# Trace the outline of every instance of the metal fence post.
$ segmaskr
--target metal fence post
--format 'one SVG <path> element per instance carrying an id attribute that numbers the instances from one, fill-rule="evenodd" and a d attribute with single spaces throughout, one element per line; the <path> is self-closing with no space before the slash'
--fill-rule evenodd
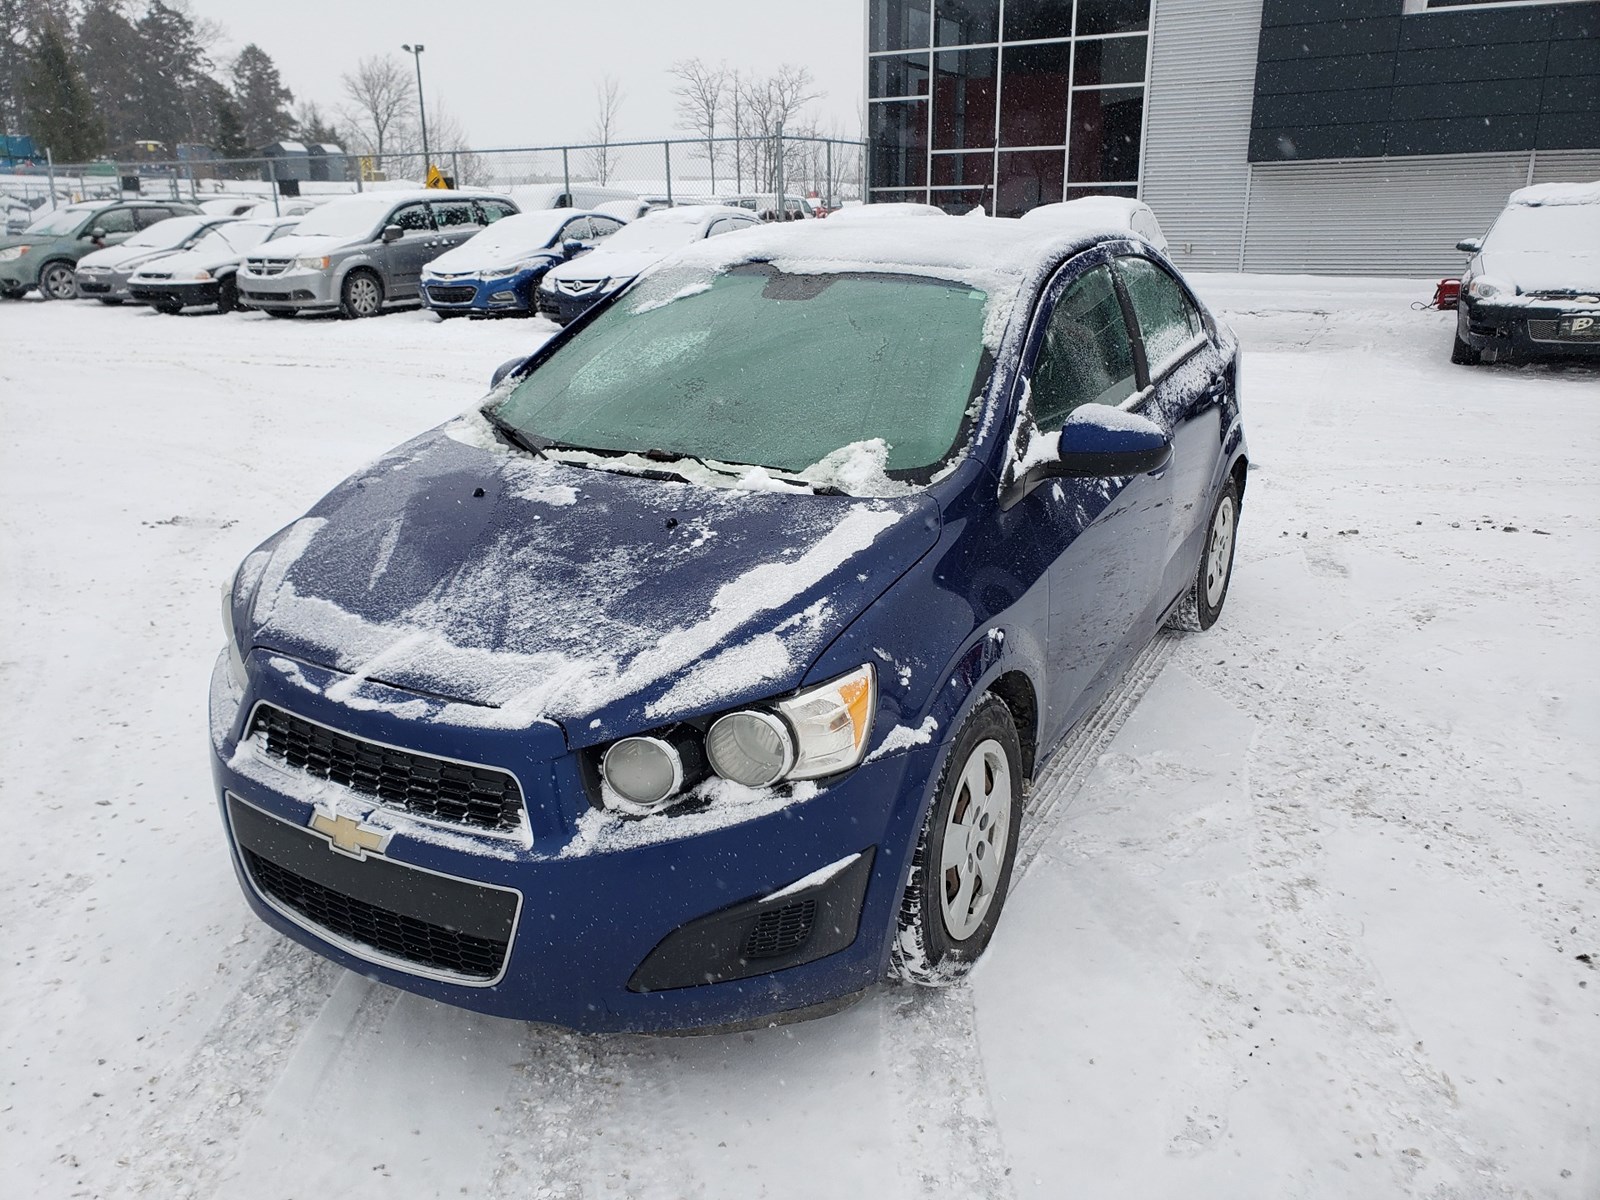
<path id="1" fill-rule="evenodd" d="M 51 207 L 53 212 L 57 207 L 56 190 L 54 172 L 53 155 L 51 149 L 46 148 L 47 172 L 49 183 Z"/>
<path id="2" fill-rule="evenodd" d="M 275 217 L 281 216 L 276 170 L 276 159 L 269 157 L 267 161 L 269 169 L 269 182 L 271 187 L 274 206 Z"/>
<path id="3" fill-rule="evenodd" d="M 451 150 L 451 167 L 452 165 L 451 177 L 457 187 L 461 186 L 462 182 L 459 169 L 459 157 L 457 151 Z"/>
<path id="4" fill-rule="evenodd" d="M 663 141 L 663 145 L 665 169 L 666 195 L 668 208 L 672 206 L 673 202 L 672 173 L 670 150 L 671 141 Z"/>
<path id="5" fill-rule="evenodd" d="M 833 141 L 828 139 L 825 143 L 826 172 L 825 181 L 825 206 L 830 209 L 834 208 L 833 197 L 833 184 L 834 180 L 833 159 Z"/>
<path id="6" fill-rule="evenodd" d="M 774 143 L 776 156 L 775 171 L 775 202 L 776 220 L 781 221 L 787 219 L 785 164 L 783 132 L 783 126 L 780 121 L 776 127 Z"/>
<path id="7" fill-rule="evenodd" d="M 562 163 L 563 189 L 568 198 L 570 206 L 571 193 L 570 176 L 569 153 L 568 148 L 562 147 Z"/>

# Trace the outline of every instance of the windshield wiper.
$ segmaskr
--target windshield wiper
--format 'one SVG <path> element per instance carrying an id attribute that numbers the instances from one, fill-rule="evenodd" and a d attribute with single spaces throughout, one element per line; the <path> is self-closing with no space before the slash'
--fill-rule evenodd
<path id="1" fill-rule="evenodd" d="M 485 409 L 480 410 L 485 417 L 508 442 L 525 451 L 543 457 L 547 448 L 555 443 L 530 435 L 498 415 L 493 409 Z"/>

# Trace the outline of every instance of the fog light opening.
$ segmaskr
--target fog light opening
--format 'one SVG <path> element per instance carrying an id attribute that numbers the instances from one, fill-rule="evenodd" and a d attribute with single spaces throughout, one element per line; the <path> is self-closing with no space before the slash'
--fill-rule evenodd
<path id="1" fill-rule="evenodd" d="M 607 749 L 601 764 L 604 801 L 609 808 L 632 815 L 646 815 L 658 811 L 677 796 L 684 782 L 683 760 L 675 747 L 658 737 L 636 736 L 619 740 Z"/>

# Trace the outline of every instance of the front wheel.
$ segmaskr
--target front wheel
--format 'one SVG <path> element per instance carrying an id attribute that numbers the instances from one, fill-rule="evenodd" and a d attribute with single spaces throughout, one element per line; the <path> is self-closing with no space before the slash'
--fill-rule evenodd
<path id="1" fill-rule="evenodd" d="M 156 312 L 166 315 L 175 315 L 180 314 L 183 306 L 179 303 L 171 301 L 159 301 L 152 304 Z"/>
<path id="2" fill-rule="evenodd" d="M 1008 892 L 1022 812 L 1022 772 L 1020 742 L 1009 709 L 991 694 L 978 704 L 957 733 L 919 838 L 901 905 L 891 957 L 891 969 L 899 979 L 925 986 L 944 986 L 965 977 L 991 940 Z"/>
<path id="3" fill-rule="evenodd" d="M 227 314 L 238 308 L 239 302 L 239 294 L 236 278 L 230 275 L 225 277 L 219 281 L 216 305 L 217 311 L 222 314 Z"/>
<path id="4" fill-rule="evenodd" d="M 124 302 L 122 298 L 103 297 L 98 299 L 104 305 L 113 307 L 122 305 Z"/>
<path id="5" fill-rule="evenodd" d="M 1237 481 L 1230 477 L 1214 505 L 1195 580 L 1168 622 L 1169 627 L 1186 632 L 1202 632 L 1212 627 L 1218 618 L 1228 593 L 1235 550 L 1240 501 Z"/>
<path id="6" fill-rule="evenodd" d="M 341 314 L 348 318 L 356 319 L 377 316 L 382 310 L 384 291 L 380 279 L 370 271 L 360 270 L 351 272 L 344 282 L 341 294 Z"/>
<path id="7" fill-rule="evenodd" d="M 77 293 L 74 270 L 71 265 L 63 262 L 51 262 L 42 269 L 39 279 L 39 290 L 45 300 L 68 300 L 76 297 Z"/>
<path id="8" fill-rule="evenodd" d="M 1454 339 L 1451 355 L 1451 363 L 1461 365 L 1477 365 L 1481 363 L 1481 353 L 1473 348 L 1461 335 L 1458 329 Z"/>

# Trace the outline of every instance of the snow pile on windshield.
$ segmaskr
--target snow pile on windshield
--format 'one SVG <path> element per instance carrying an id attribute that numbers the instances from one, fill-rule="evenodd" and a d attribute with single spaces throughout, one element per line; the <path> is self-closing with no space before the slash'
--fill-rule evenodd
<path id="1" fill-rule="evenodd" d="M 1511 205 L 1535 206 L 1600 205 L 1600 180 L 1583 183 L 1550 183 L 1530 186 L 1515 191 L 1510 198 Z M 1600 222 L 1600 213 L 1594 218 Z"/>
<path id="2" fill-rule="evenodd" d="M 849 495 L 879 497 L 909 494 L 917 490 L 913 485 L 890 478 L 887 467 L 890 447 L 883 438 L 873 438 L 843 446 L 799 473 L 799 477 L 817 486 L 837 488 Z"/>

